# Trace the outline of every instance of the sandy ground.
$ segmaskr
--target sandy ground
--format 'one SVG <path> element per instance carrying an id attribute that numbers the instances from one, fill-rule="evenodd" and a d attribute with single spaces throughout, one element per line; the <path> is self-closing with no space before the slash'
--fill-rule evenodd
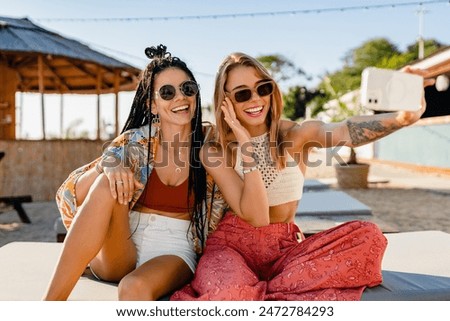
<path id="1" fill-rule="evenodd" d="M 368 161 L 371 165 L 369 173 L 369 189 L 345 189 L 344 191 L 371 208 L 373 215 L 392 226 L 397 228 L 399 232 L 430 230 L 437 230 L 450 233 L 450 176 L 440 174 L 424 173 L 375 162 Z M 323 166 L 316 168 L 308 168 L 307 177 L 314 178 L 330 183 L 332 188 L 338 189 L 333 166 Z"/>
<path id="2" fill-rule="evenodd" d="M 373 182 L 368 189 L 348 189 L 344 191 L 371 208 L 374 216 L 395 227 L 401 232 L 407 231 L 438 230 L 450 233 L 450 176 L 441 176 L 434 174 L 425 174 L 381 164 L 371 164 L 369 181 Z M 23 224 L 14 210 L 0 207 L 0 246 L 15 241 L 33 241 L 56 242 L 56 235 L 54 224 L 59 215 L 54 201 L 42 202 L 25 203 L 24 207 L 32 222 L 31 224 Z M 337 188 L 334 176 L 334 170 L 332 166 L 320 166 L 313 168 L 309 168 L 307 172 L 307 178 L 318 179 L 331 184 L 331 188 Z"/>
<path id="3" fill-rule="evenodd" d="M 13 210 L 9 210 L 0 214 L 0 247 L 10 242 L 17 241 L 33 241 L 56 242 L 56 233 L 54 229 L 54 223 L 59 216 L 58 210 L 54 201 L 48 202 L 36 202 L 22 204 L 25 210 L 32 223 L 30 224 L 21 223 L 18 214 Z"/>

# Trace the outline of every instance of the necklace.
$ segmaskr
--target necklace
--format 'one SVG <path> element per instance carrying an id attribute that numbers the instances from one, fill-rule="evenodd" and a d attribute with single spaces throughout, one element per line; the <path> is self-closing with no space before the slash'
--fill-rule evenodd
<path id="1" fill-rule="evenodd" d="M 187 162 L 182 160 L 182 148 L 187 148 L 187 146 L 178 146 L 177 148 L 173 148 L 174 154 L 173 152 L 174 157 L 173 162 L 175 166 L 175 171 L 178 175 L 179 174 L 183 171 L 181 167 L 185 165 L 186 163 Z M 170 146 L 170 144 L 166 142 L 162 142 L 161 145 L 164 152 L 170 153 L 169 144 Z M 164 155 L 163 158 L 165 158 Z"/>
<path id="2" fill-rule="evenodd" d="M 177 165 L 178 161 L 182 162 L 181 161 L 181 148 L 178 148 L 178 160 L 174 160 L 175 166 L 176 166 L 175 171 L 177 174 L 181 173 L 182 169 Z"/>

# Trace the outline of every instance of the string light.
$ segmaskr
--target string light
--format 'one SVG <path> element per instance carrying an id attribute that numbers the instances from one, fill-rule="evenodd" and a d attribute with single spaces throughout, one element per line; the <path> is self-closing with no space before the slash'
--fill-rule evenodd
<path id="1" fill-rule="evenodd" d="M 238 18 L 249 17 L 269 16 L 290 15 L 318 13 L 341 12 L 349 11 L 362 10 L 403 7 L 422 5 L 431 5 L 441 3 L 445 3 L 450 4 L 450 0 L 433 0 L 429 1 L 419 1 L 400 3 L 396 3 L 373 5 L 367 5 L 343 7 L 338 7 L 314 9 L 306 9 L 285 11 L 271 12 L 236 13 L 232 14 L 217 14 L 205 15 L 183 16 L 148 17 L 143 17 L 105 18 L 42 18 L 36 19 L 37 21 L 58 22 L 100 22 L 123 21 L 129 22 L 132 21 L 157 21 L 180 20 L 193 20 L 216 19 Z"/>

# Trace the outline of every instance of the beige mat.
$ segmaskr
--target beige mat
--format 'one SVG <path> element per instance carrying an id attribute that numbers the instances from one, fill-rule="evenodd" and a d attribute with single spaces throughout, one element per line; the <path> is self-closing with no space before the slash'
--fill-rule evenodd
<path id="1" fill-rule="evenodd" d="M 433 298 L 434 292 L 446 295 L 450 292 L 450 234 L 438 231 L 423 231 L 419 232 L 393 233 L 386 234 L 389 244 L 383 262 L 383 271 L 394 271 L 406 276 L 405 283 L 388 284 L 370 290 L 363 299 L 375 300 L 388 298 L 393 299 L 409 299 L 412 294 L 415 299 L 425 298 L 428 300 Z M 40 300 L 46 288 L 57 260 L 61 247 L 61 243 L 28 242 L 12 242 L 0 248 L 0 300 Z M 74 300 L 117 300 L 117 289 L 115 285 L 97 281 L 89 276 L 83 276 L 77 284 L 69 299 Z M 423 290 L 428 292 L 421 293 L 419 287 L 408 287 L 415 275 L 437 277 L 439 288 L 433 289 L 434 285 L 426 280 L 428 288 Z M 402 297 L 407 289 L 410 296 Z M 385 282 L 390 282 L 390 278 Z"/>

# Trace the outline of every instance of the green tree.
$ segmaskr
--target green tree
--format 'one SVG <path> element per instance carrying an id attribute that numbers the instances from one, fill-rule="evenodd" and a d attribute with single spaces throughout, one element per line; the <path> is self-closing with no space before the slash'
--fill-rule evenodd
<path id="1" fill-rule="evenodd" d="M 395 45 L 385 38 L 376 38 L 365 42 L 359 47 L 350 51 L 349 55 L 352 57 L 350 66 L 351 64 L 355 68 L 361 71 L 368 66 L 376 66 L 382 59 L 386 57 L 390 57 L 401 53 Z"/>
<path id="2" fill-rule="evenodd" d="M 257 57 L 257 60 L 261 62 L 266 69 L 268 69 L 272 76 L 276 81 L 284 81 L 297 76 L 306 76 L 306 73 L 301 68 L 297 68 L 294 63 L 285 57 L 279 54 L 274 54 L 270 55 L 266 55 Z"/>
<path id="3" fill-rule="evenodd" d="M 399 69 L 404 66 L 418 59 L 418 53 L 419 51 L 417 42 L 413 44 L 408 46 L 406 51 L 402 53 L 396 54 L 388 57 L 384 57 L 377 63 L 376 67 L 384 68 L 389 69 Z M 424 57 L 428 56 L 432 54 L 444 46 L 443 44 L 433 39 L 429 39 L 424 41 Z"/>
<path id="4" fill-rule="evenodd" d="M 290 87 L 287 93 L 283 95 L 284 112 L 283 112 L 286 117 L 292 120 L 296 120 L 305 116 L 307 104 L 311 101 L 316 97 L 323 95 L 323 91 L 317 90 L 311 90 L 303 86 L 293 86 L 295 87 Z"/>
<path id="5" fill-rule="evenodd" d="M 283 56 L 278 54 L 274 54 L 270 55 L 260 56 L 257 58 L 271 74 L 274 79 L 278 82 L 289 80 L 298 77 L 305 77 L 308 81 L 309 77 L 302 68 L 298 68 L 294 63 Z M 296 120 L 299 118 L 304 117 L 307 103 L 313 99 L 317 95 L 315 90 L 312 91 L 304 86 L 297 85 L 289 88 L 287 93 L 283 95 L 284 110 L 283 108 L 284 116 L 292 120 Z"/>
<path id="6" fill-rule="evenodd" d="M 434 39 L 427 39 L 429 40 L 424 40 L 424 57 L 426 57 L 432 54 L 441 48 L 445 46 L 445 45 L 441 43 Z M 413 43 L 415 44 L 409 45 L 407 48 L 407 52 L 404 54 L 408 53 L 412 55 L 412 60 L 414 60 L 418 59 L 418 54 L 419 50 L 418 47 L 418 43 Z"/>
<path id="7" fill-rule="evenodd" d="M 392 43 L 386 38 L 375 38 L 365 42 L 360 46 L 349 51 L 344 58 L 344 66 L 339 70 L 329 74 L 327 76 L 331 81 L 337 93 L 341 95 L 349 91 L 355 90 L 360 87 L 361 79 L 361 74 L 364 68 L 372 66 L 375 67 L 390 69 L 398 69 L 412 62 L 418 58 L 418 44 L 416 43 L 408 46 L 406 52 L 401 52 L 396 45 Z M 431 39 L 424 41 L 424 48 L 425 56 L 428 56 L 444 46 L 443 44 L 435 40 Z M 318 87 L 324 87 L 323 81 Z"/>
<path id="8" fill-rule="evenodd" d="M 333 84 L 337 94 L 343 94 L 346 92 L 359 88 L 361 80 L 361 74 L 364 68 L 371 66 L 380 67 L 380 63 L 385 60 L 401 54 L 397 47 L 388 40 L 384 38 L 375 38 L 365 42 L 360 46 L 351 50 L 345 55 L 343 68 L 327 76 Z M 324 87 L 322 82 L 319 86 Z"/>

